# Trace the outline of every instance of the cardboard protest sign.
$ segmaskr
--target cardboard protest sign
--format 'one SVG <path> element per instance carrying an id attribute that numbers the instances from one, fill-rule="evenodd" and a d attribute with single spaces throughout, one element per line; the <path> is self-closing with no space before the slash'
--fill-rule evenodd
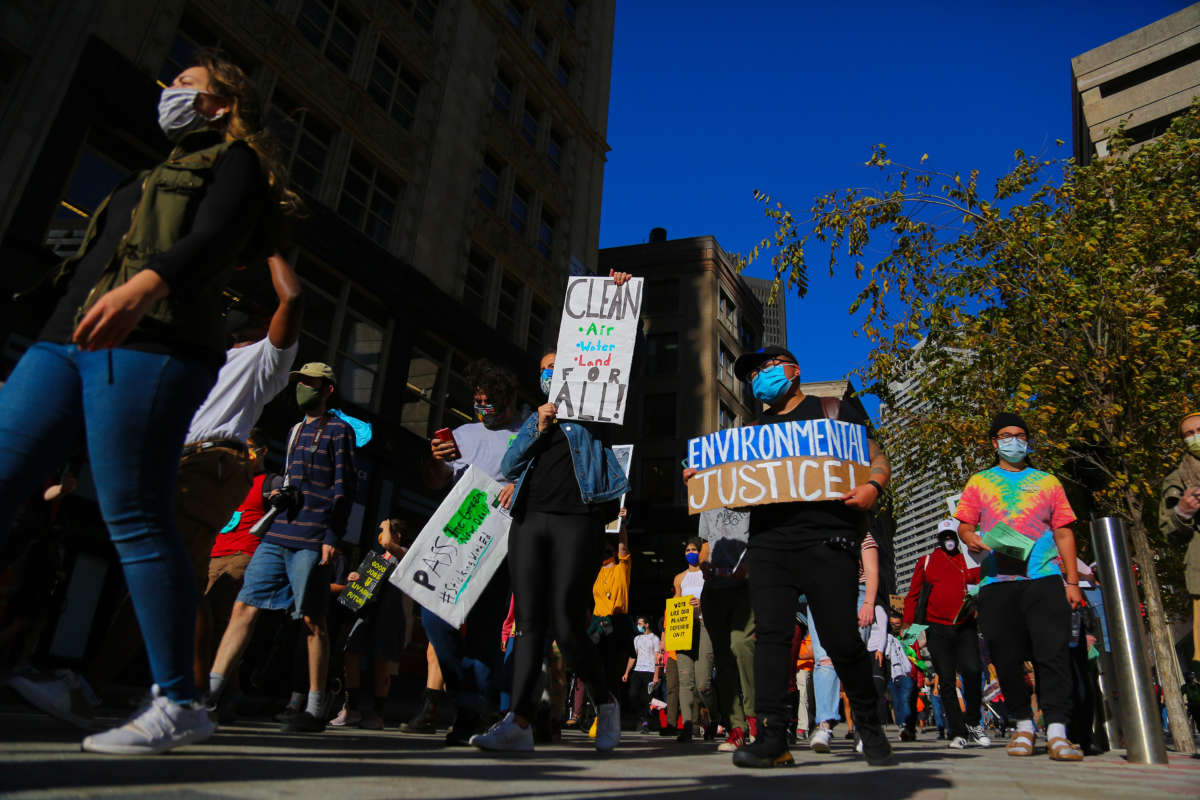
<path id="1" fill-rule="evenodd" d="M 689 440 L 687 466 L 699 470 L 688 482 L 688 512 L 693 515 L 709 509 L 750 506 L 782 502 L 805 502 L 841 499 L 855 487 L 870 480 L 870 463 L 866 426 L 822 418 L 727 429 Z"/>
<path id="2" fill-rule="evenodd" d="M 356 571 L 360 576 L 358 580 L 350 582 L 338 598 L 339 603 L 353 612 L 361 611 L 365 606 L 374 602 L 382 592 L 384 584 L 398 563 L 397 559 L 388 552 L 378 553 L 372 552 L 365 557 Z"/>
<path id="3" fill-rule="evenodd" d="M 694 616 L 689 597 L 667 599 L 664 620 L 663 649 L 673 651 L 688 650 L 692 647 Z"/>
<path id="4" fill-rule="evenodd" d="M 612 445 L 612 449 L 626 477 L 629 477 L 632 456 L 634 445 Z M 620 526 L 620 519 L 618 518 L 610 522 L 606 527 L 606 532 L 611 533 L 619 532 Z M 625 495 L 622 495 L 619 502 L 619 508 L 625 508 Z"/>
<path id="5" fill-rule="evenodd" d="M 557 347 L 557 353 L 549 397 L 557 406 L 559 418 L 623 424 L 628 394 L 631 366 L 642 301 L 643 278 L 634 278 L 619 287 L 611 277 L 575 277 L 568 280 Z"/>
<path id="6" fill-rule="evenodd" d="M 500 509 L 497 498 L 503 486 L 476 467 L 468 468 L 430 519 L 391 576 L 390 581 L 421 605 L 454 627 L 459 627 L 507 554 L 507 538 L 511 518 Z"/>

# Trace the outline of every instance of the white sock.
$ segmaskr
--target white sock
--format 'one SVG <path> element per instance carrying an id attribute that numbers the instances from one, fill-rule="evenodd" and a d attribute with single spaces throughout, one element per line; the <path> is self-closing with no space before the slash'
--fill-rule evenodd
<path id="1" fill-rule="evenodd" d="M 209 693 L 211 699 L 218 699 L 225 683 L 225 676 L 215 672 L 209 674 Z"/>
<path id="2" fill-rule="evenodd" d="M 307 697 L 307 701 L 306 712 L 315 717 L 319 717 L 321 712 L 323 692 L 318 691 L 314 692 L 310 691 Z"/>
<path id="3" fill-rule="evenodd" d="M 1035 728 L 1033 720 L 1029 719 L 1017 721 L 1017 730 L 1020 732 L 1035 733 Z"/>
<path id="4" fill-rule="evenodd" d="M 1067 734 L 1065 724 L 1061 723 L 1050 723 L 1048 726 L 1046 735 L 1048 740 L 1059 738 L 1067 739 Z"/>

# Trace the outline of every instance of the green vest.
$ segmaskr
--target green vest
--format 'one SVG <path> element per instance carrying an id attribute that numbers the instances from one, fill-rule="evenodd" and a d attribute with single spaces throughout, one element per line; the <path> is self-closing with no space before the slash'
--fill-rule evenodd
<path id="1" fill-rule="evenodd" d="M 132 214 L 129 227 L 108 264 L 75 315 L 76 325 L 100 296 L 127 281 L 187 233 L 203 191 L 212 178 L 214 164 L 233 142 L 223 141 L 205 146 L 217 136 L 212 132 L 198 132 L 186 136 L 163 163 L 137 176 L 143 192 Z M 264 215 L 260 209 L 254 224 L 222 241 L 211 263 L 202 265 L 206 275 L 183 296 L 171 294 L 151 305 L 137 327 L 136 331 L 167 342 L 220 353 L 225 350 L 223 290 L 238 265 L 253 259 L 266 259 L 268 243 L 263 241 Z M 63 287 L 93 243 L 112 195 L 108 196 L 93 213 L 78 251 L 62 263 L 54 277 L 54 285 Z"/>

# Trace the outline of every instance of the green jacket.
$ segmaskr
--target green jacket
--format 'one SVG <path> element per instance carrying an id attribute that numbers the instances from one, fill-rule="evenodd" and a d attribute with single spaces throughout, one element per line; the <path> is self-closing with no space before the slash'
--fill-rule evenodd
<path id="1" fill-rule="evenodd" d="M 219 134 L 204 131 L 187 135 L 161 164 L 136 176 L 143 192 L 132 214 L 129 227 L 108 264 L 75 315 L 76 324 L 104 293 L 128 281 L 132 276 L 153 263 L 156 256 L 169 250 L 187 231 L 217 161 L 233 143 L 222 140 L 213 143 Z M 255 217 L 223 240 L 212 262 L 205 265 L 205 275 L 181 297 L 173 293 L 152 304 L 135 330 L 149 337 L 194 349 L 219 353 L 225 351 L 222 291 L 237 265 L 271 254 L 265 237 L 266 205 Z M 61 263 L 52 280 L 55 288 L 64 288 L 96 238 L 112 195 L 108 196 L 93 213 L 78 251 Z"/>
<path id="2" fill-rule="evenodd" d="M 1185 466 L 1183 462 L 1163 481 L 1159 512 L 1160 533 L 1169 540 L 1188 536 L 1190 540 L 1185 557 L 1185 581 L 1188 593 L 1193 596 L 1200 596 L 1200 512 L 1190 520 L 1185 520 L 1175 513 L 1175 508 L 1188 484 L 1184 477 Z M 1196 457 L 1188 454 L 1183 458 L 1196 460 Z"/>

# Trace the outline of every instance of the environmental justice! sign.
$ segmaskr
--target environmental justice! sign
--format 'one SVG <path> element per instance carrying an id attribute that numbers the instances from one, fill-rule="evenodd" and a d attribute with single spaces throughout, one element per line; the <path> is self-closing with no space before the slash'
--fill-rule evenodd
<path id="1" fill-rule="evenodd" d="M 356 571 L 359 576 L 358 580 L 350 582 L 339 596 L 339 603 L 353 612 L 357 612 L 376 600 L 382 592 L 384 582 L 397 564 L 397 558 L 387 551 L 381 553 L 369 552 Z"/>
<path id="2" fill-rule="evenodd" d="M 629 476 L 631 462 L 634 445 L 630 444 L 626 445 L 613 445 L 611 448 L 626 478 L 630 477 Z M 619 517 L 606 525 L 606 533 L 620 532 L 620 519 Z M 625 508 L 625 495 L 622 495 L 619 501 L 619 508 Z"/>
<path id="3" fill-rule="evenodd" d="M 569 280 L 566 289 L 555 364 L 549 397 L 557 407 L 557 418 L 623 424 L 628 394 L 631 364 L 638 327 L 644 279 L 634 277 L 619 287 L 611 277 L 576 277 Z"/>
<path id="4" fill-rule="evenodd" d="M 502 486 L 476 467 L 470 466 L 432 516 L 391 576 L 390 581 L 422 606 L 456 628 L 461 625 L 507 554 L 507 537 L 511 519 L 499 505 L 497 498 Z"/>
<path id="5" fill-rule="evenodd" d="M 727 429 L 689 440 L 687 466 L 699 470 L 688 482 L 688 514 L 697 514 L 708 509 L 750 506 L 782 502 L 804 502 L 839 499 L 870 478 L 870 462 L 866 429 L 863 425 L 822 418 Z"/>
<path id="6" fill-rule="evenodd" d="M 689 597 L 667 599 L 664 620 L 663 649 L 675 651 L 690 649 L 692 645 L 694 617 L 693 609 Z"/>

